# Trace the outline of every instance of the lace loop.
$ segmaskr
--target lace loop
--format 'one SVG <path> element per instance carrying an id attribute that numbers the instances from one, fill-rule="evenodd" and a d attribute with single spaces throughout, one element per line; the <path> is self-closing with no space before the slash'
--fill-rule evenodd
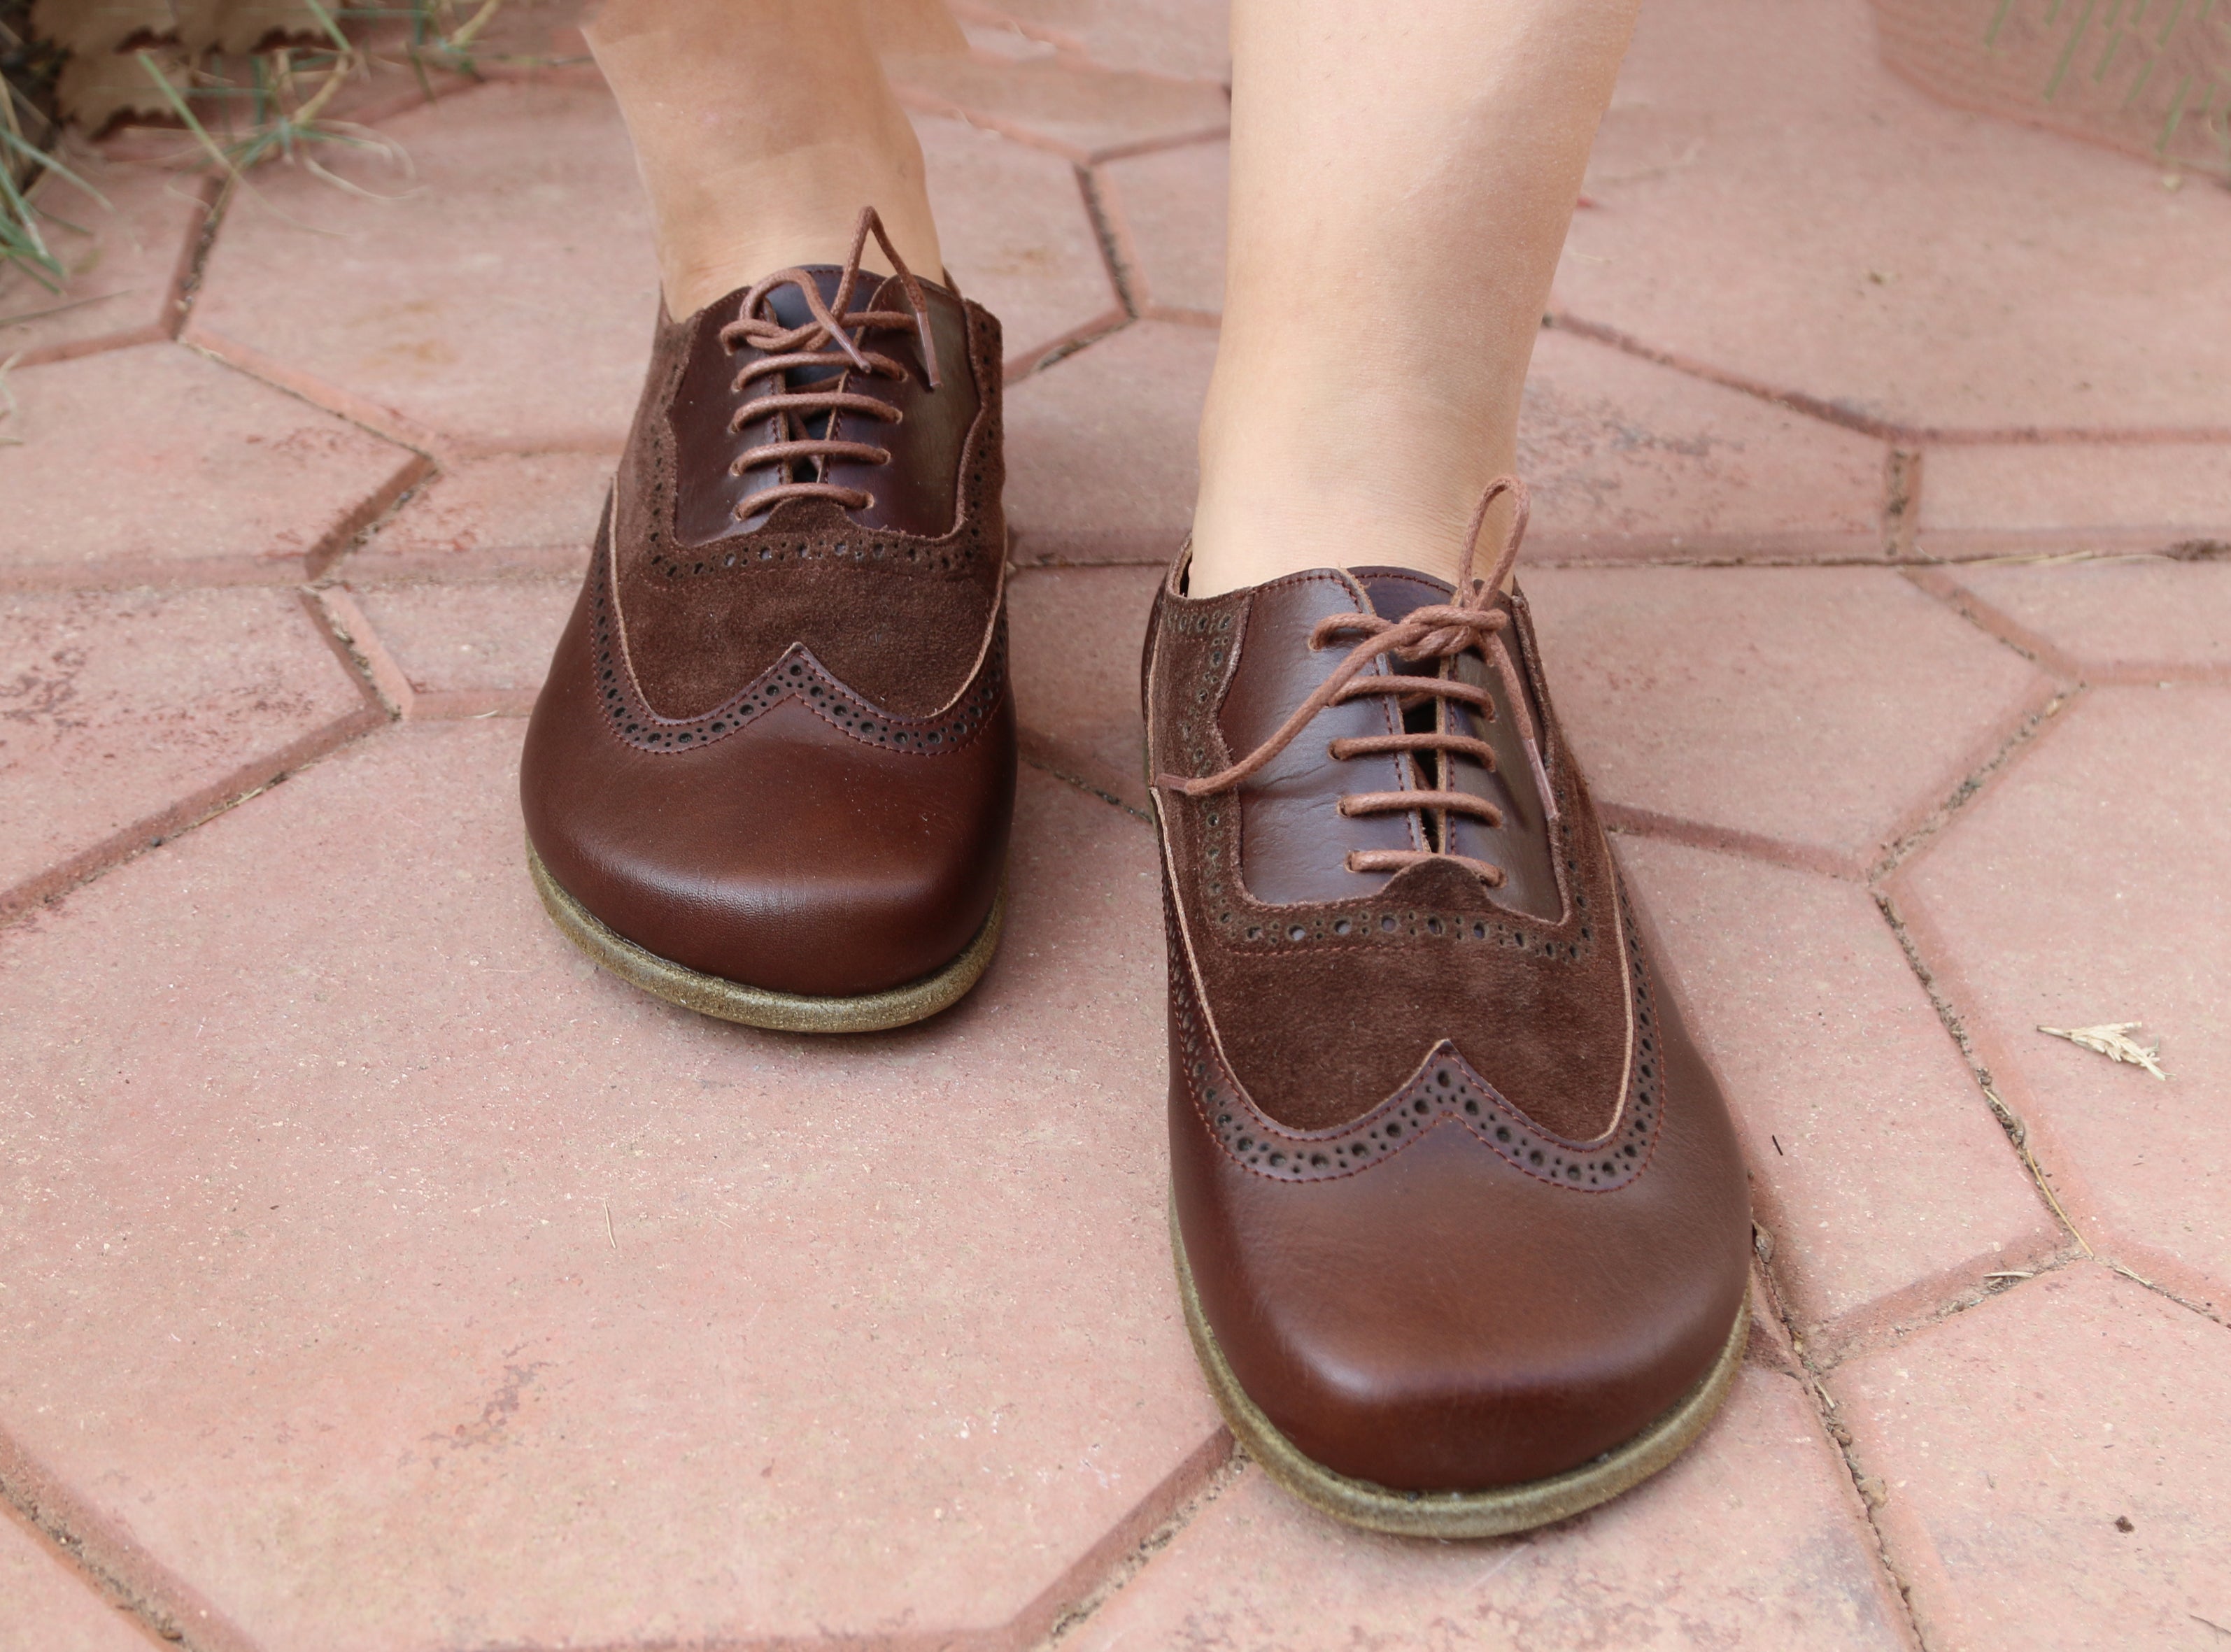
<path id="1" fill-rule="evenodd" d="M 732 393 L 744 394 L 755 380 L 773 376 L 772 390 L 740 407 L 728 426 L 733 436 L 762 417 L 777 420 L 778 439 L 747 448 L 730 466 L 734 475 L 766 463 L 785 466 L 784 479 L 738 501 L 734 513 L 739 520 L 793 498 L 827 498 L 848 510 L 870 507 L 874 495 L 820 480 L 791 480 L 786 467 L 803 461 L 815 461 L 817 477 L 825 477 L 830 460 L 850 460 L 866 465 L 888 464 L 893 456 L 886 448 L 810 432 L 809 421 L 824 418 L 826 433 L 843 412 L 855 412 L 894 423 L 903 418 L 902 411 L 878 399 L 844 389 L 849 371 L 903 380 L 907 369 L 892 357 L 863 347 L 870 332 L 913 327 L 918 338 L 928 384 L 933 390 L 941 387 L 940 367 L 926 293 L 894 246 L 872 205 L 863 209 L 835 293 L 825 301 L 811 271 L 796 267 L 776 272 L 751 288 L 720 334 L 721 345 L 732 352 L 742 344 L 761 352 L 732 383 Z M 849 304 L 861 274 L 861 261 L 871 234 L 889 263 L 909 307 L 904 310 L 850 310 Z M 795 328 L 785 326 L 767 306 L 773 294 L 785 287 L 798 290 L 808 309 L 809 320 Z M 828 390 L 792 387 L 786 374 L 803 367 L 840 370 Z"/>
<path id="2" fill-rule="evenodd" d="M 1410 664 L 1449 661 L 1476 647 L 1496 674 L 1549 820 L 1558 818 L 1523 686 L 1504 637 L 1512 621 L 1497 597 L 1515 564 L 1530 512 L 1528 490 L 1521 479 L 1505 474 L 1488 484 L 1470 525 L 1452 601 L 1415 608 L 1398 622 L 1363 612 L 1329 616 L 1313 627 L 1309 646 L 1318 649 L 1337 636 L 1361 633 L 1361 640 L 1310 696 L 1254 750 L 1219 772 L 1193 779 L 1164 772 L 1154 777 L 1154 786 L 1196 799 L 1232 791 L 1266 767 L 1326 708 L 1361 695 L 1397 695 L 1401 705 L 1453 701 L 1471 707 L 1486 720 L 1498 714 L 1493 695 L 1452 675 L 1362 674 L 1383 656 Z M 1503 813 L 1488 800 L 1453 788 L 1444 787 L 1343 795 L 1337 806 L 1344 816 L 1432 810 L 1441 817 L 1435 850 L 1353 850 L 1345 860 L 1350 871 L 1396 871 L 1430 860 L 1452 861 L 1497 887 L 1506 880 L 1502 868 L 1448 850 L 1447 816 L 1460 815 L 1499 827 Z M 1335 739 L 1327 748 L 1335 759 L 1387 753 L 1431 752 L 1442 760 L 1463 755 L 1494 770 L 1494 752 L 1486 742 L 1449 727 L 1444 709 L 1436 730 Z M 1514 498 L 1514 521 L 1489 574 L 1477 579 L 1471 571 L 1489 508 L 1505 493 Z"/>

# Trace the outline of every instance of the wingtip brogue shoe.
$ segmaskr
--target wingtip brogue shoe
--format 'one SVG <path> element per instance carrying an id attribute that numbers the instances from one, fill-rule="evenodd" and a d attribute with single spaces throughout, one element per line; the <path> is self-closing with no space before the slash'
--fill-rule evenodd
<path id="1" fill-rule="evenodd" d="M 980 976 L 997 945 L 1016 770 L 1016 735 L 1006 653 L 999 326 L 987 312 L 943 286 L 915 279 L 884 242 L 896 275 L 861 270 L 871 212 L 845 265 L 787 269 L 681 322 L 662 318 L 645 390 L 584 584 L 528 728 L 521 778 L 531 871 L 550 915 L 592 958 L 643 988 L 712 1016 L 794 1031 L 863 1031 L 921 1019 L 955 1002 Z"/>
<path id="2" fill-rule="evenodd" d="M 1234 1432 L 1281 1484 L 1336 1517 L 1375 1529 L 1452 1538 L 1514 1531 L 1566 1517 L 1661 1468 L 1699 1432 L 1724 1394 L 1745 1347 L 1749 1218 L 1746 1173 L 1717 1083 L 1685 1032 L 1547 695 L 1523 596 L 1502 589 L 1523 523 L 1523 488 L 1518 524 L 1491 578 L 1450 585 L 1402 569 L 1316 570 L 1202 600 L 1186 595 L 1182 557 L 1156 599 L 1144 694 L 1169 933 L 1172 1229 L 1184 1307 L 1206 1374 Z"/>

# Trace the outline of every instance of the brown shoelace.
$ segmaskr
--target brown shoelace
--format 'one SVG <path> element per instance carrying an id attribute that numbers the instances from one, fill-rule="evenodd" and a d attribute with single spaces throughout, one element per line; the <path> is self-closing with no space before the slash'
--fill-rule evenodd
<path id="1" fill-rule="evenodd" d="M 1497 765 L 1489 744 L 1452 726 L 1452 701 L 1471 707 L 1484 721 L 1498 714 L 1491 695 L 1453 674 L 1457 657 L 1477 648 L 1496 674 L 1529 759 L 1548 819 L 1558 818 L 1523 687 L 1504 637 L 1511 616 L 1497 602 L 1517 555 L 1530 510 L 1528 491 L 1519 478 L 1505 475 L 1489 484 L 1471 524 L 1452 602 L 1419 606 L 1398 622 L 1363 612 L 1329 616 L 1313 628 L 1309 646 L 1318 650 L 1335 636 L 1362 633 L 1361 640 L 1319 687 L 1251 753 L 1218 773 L 1197 778 L 1159 774 L 1154 784 L 1196 798 L 1232 791 L 1267 765 L 1326 707 L 1363 695 L 1397 695 L 1405 711 L 1432 701 L 1435 709 L 1433 730 L 1333 739 L 1327 749 L 1335 760 L 1385 753 L 1432 754 L 1437 771 L 1434 787 L 1343 795 L 1337 807 L 1349 817 L 1414 811 L 1433 815 L 1432 850 L 1350 850 L 1344 863 L 1354 873 L 1395 872 L 1428 861 L 1446 860 L 1461 865 L 1494 888 L 1506 881 L 1501 867 L 1448 850 L 1450 816 L 1464 816 L 1497 829 L 1504 816 L 1494 803 L 1446 784 L 1449 758 L 1467 756 L 1492 771 Z M 1513 526 L 1488 578 L 1471 578 L 1477 544 L 1490 507 L 1505 492 L 1515 498 Z M 1374 661 L 1389 655 L 1406 663 L 1439 662 L 1438 674 L 1363 675 Z"/>
<path id="2" fill-rule="evenodd" d="M 874 208 L 861 213 L 856 237 L 832 299 L 825 304 L 812 274 L 802 268 L 785 268 L 760 281 L 743 297 L 736 319 L 722 327 L 720 343 L 732 352 L 741 343 L 765 353 L 741 370 L 730 389 L 740 395 L 756 379 L 774 376 L 773 390 L 741 405 L 729 422 L 731 436 L 761 418 L 778 417 L 779 439 L 747 448 L 731 463 L 732 475 L 761 465 L 782 464 L 785 479 L 739 501 L 734 513 L 740 520 L 792 498 L 826 498 L 850 510 L 872 507 L 873 494 L 824 481 L 830 459 L 850 459 L 870 465 L 889 464 L 893 456 L 889 448 L 837 437 L 837 419 L 849 411 L 896 425 L 903 412 L 880 399 L 846 390 L 851 371 L 903 380 L 907 369 L 893 358 L 863 348 L 865 337 L 875 331 L 911 327 L 917 332 L 929 386 L 940 387 L 940 371 L 926 297 L 920 283 L 894 248 Z M 868 237 L 872 234 L 892 268 L 909 309 L 848 311 Z M 786 327 L 765 307 L 772 294 L 786 285 L 800 291 L 812 318 L 799 327 Z M 793 389 L 786 376 L 794 369 L 838 368 L 826 388 Z M 816 461 L 816 481 L 791 480 L 788 468 L 801 461 Z M 810 434 L 810 421 L 826 419 L 821 436 Z"/>

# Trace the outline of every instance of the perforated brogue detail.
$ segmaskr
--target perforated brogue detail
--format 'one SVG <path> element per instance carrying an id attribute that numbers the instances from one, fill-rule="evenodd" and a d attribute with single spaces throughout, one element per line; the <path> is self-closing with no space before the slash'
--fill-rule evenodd
<path id="1" fill-rule="evenodd" d="M 1366 1115 L 1335 1130 L 1295 1131 L 1272 1120 L 1256 1106 L 1220 1056 L 1208 1034 L 1189 972 L 1181 965 L 1171 971 L 1171 1014 L 1189 1094 L 1200 1120 L 1229 1157 L 1255 1174 L 1284 1182 L 1313 1182 L 1352 1175 L 1386 1160 L 1439 1125 L 1459 1125 L 1523 1174 L 1576 1191 L 1609 1192 L 1633 1182 L 1651 1163 L 1664 1113 L 1663 1068 L 1648 973 L 1632 920 L 1625 923 L 1634 1021 L 1634 1054 L 1618 1121 L 1607 1138 L 1591 1143 L 1573 1142 L 1541 1129 L 1484 1079 L 1445 1037 L 1436 1045 L 1408 1082 Z M 1174 960 L 1184 956 L 1176 942 L 1174 909 L 1166 907 Z"/>
<path id="2" fill-rule="evenodd" d="M 685 553 L 655 548 L 647 554 L 648 566 L 659 576 L 669 580 L 702 578 L 757 567 L 819 563 L 884 567 L 904 571 L 949 575 L 992 565 L 1004 553 L 1004 539 L 972 515 L 949 536 L 934 539 L 860 526 L 792 532 L 762 529 L 690 547 Z M 965 498 L 980 498 L 989 484 L 979 467 L 967 473 Z"/>
<path id="3" fill-rule="evenodd" d="M 596 691 L 608 726 L 618 739 L 646 752 L 673 752 L 702 749 L 740 731 L 786 700 L 795 700 L 840 732 L 864 745 L 926 758 L 962 748 L 986 726 L 1006 687 L 1006 628 L 1003 606 L 988 649 L 970 683 L 954 705 L 926 717 L 891 715 L 835 679 L 804 644 L 794 643 L 744 688 L 710 711 L 690 719 L 668 719 L 650 709 L 621 655 L 604 549 L 591 571 L 591 633 Z"/>
<path id="4" fill-rule="evenodd" d="M 1195 771 L 1206 771 L 1214 765 L 1216 749 L 1210 745 L 1209 731 L 1230 670 L 1233 614 L 1229 610 L 1219 612 L 1179 613 L 1167 616 L 1161 623 L 1172 636 L 1193 641 L 1199 657 L 1188 706 L 1179 714 L 1178 729 L 1186 759 Z"/>

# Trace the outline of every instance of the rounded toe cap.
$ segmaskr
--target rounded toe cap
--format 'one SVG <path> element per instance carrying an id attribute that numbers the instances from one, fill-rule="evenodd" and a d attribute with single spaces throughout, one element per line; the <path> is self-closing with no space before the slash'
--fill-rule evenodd
<path id="1" fill-rule="evenodd" d="M 722 980 L 800 997 L 844 997 L 883 992 L 931 976 L 967 949 L 982 928 L 999 894 L 1012 812 L 1014 775 L 1011 719 L 1002 714 L 967 750 L 934 758 L 899 757 L 845 740 L 803 707 L 789 703 L 767 713 L 755 726 L 697 752 L 645 754 L 605 739 L 589 772 L 563 730 L 532 729 L 522 765 L 522 795 L 530 842 L 557 884 L 613 932 L 665 960 Z"/>
<path id="2" fill-rule="evenodd" d="M 1710 1374 L 1726 1349 L 1747 1288 L 1747 1208 L 1739 1160 L 1698 1165 L 1703 1184 L 1666 1163 L 1613 1194 L 1580 1193 L 1519 1175 L 1463 1129 L 1444 1125 L 1362 1175 L 1302 1184 L 1270 1183 L 1225 1161 L 1199 1166 L 1216 1184 L 1209 1199 L 1180 1182 L 1180 1219 L 1202 1311 L 1235 1379 L 1255 1407 L 1302 1455 L 1345 1477 L 1404 1492 L 1482 1491 L 1537 1481 L 1579 1467 L 1641 1436 Z"/>

